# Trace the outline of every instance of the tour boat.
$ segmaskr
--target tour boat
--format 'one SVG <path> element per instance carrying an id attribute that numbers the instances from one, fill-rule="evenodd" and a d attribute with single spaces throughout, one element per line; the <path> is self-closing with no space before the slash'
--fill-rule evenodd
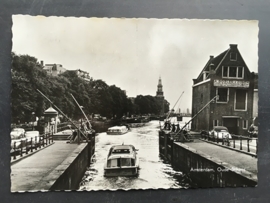
<path id="1" fill-rule="evenodd" d="M 139 160 L 137 156 L 137 152 L 138 150 L 132 145 L 115 145 L 110 148 L 104 167 L 104 176 L 108 177 L 119 176 L 136 176 L 138 175 L 139 165 Z"/>
<path id="2" fill-rule="evenodd" d="M 120 135 L 124 134 L 128 132 L 128 128 L 125 126 L 113 126 L 115 127 L 108 128 L 107 133 L 109 135 Z"/>

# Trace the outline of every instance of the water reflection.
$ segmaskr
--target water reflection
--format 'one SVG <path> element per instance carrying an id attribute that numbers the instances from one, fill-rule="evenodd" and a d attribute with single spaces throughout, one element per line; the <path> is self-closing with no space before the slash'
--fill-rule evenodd
<path id="1" fill-rule="evenodd" d="M 125 190 L 130 189 L 154 189 L 161 188 L 165 189 L 170 188 L 177 188 L 188 187 L 189 184 L 182 173 L 173 169 L 170 164 L 163 160 L 159 155 L 158 137 L 159 123 L 158 121 L 151 121 L 142 127 L 136 128 L 132 128 L 131 131 L 123 135 L 108 135 L 105 133 L 100 133 L 96 138 L 96 158 L 87 171 L 81 183 L 80 190 L 114 190 L 121 189 Z M 138 155 L 140 163 L 139 177 L 103 177 L 104 169 L 103 169 L 109 149 L 112 145 L 123 144 L 121 143 L 134 145 L 136 149 L 139 149 Z"/>

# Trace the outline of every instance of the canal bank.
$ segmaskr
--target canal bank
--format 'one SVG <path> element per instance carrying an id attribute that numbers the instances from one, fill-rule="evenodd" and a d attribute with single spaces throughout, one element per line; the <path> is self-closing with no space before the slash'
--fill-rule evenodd
<path id="1" fill-rule="evenodd" d="M 161 155 L 171 163 L 172 167 L 183 172 L 185 174 L 192 180 L 192 187 L 238 187 L 257 186 L 257 159 L 249 155 L 241 153 L 228 149 L 224 148 L 195 139 L 194 142 L 186 143 L 174 142 L 170 133 L 163 131 L 159 131 L 159 150 Z"/>
<path id="2" fill-rule="evenodd" d="M 64 141 L 54 141 L 56 143 L 16 163 L 11 166 L 11 192 L 26 191 L 39 191 L 62 190 L 74 190 L 78 189 L 81 180 L 90 163 L 91 158 L 95 151 L 95 139 L 94 135 L 89 143 L 73 144 L 69 144 Z"/>

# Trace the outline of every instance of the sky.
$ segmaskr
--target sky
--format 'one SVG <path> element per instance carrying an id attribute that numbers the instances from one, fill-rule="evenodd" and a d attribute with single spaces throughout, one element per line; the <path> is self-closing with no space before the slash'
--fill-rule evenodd
<path id="1" fill-rule="evenodd" d="M 165 99 L 170 102 L 170 108 L 177 110 L 181 107 L 181 112 L 185 112 L 187 108 L 191 109 L 193 79 L 197 78 L 203 68 L 209 59 L 210 55 L 216 56 L 228 49 L 230 44 L 237 44 L 238 48 L 250 71 L 258 73 L 258 21 L 254 21 L 181 19 L 113 18 L 96 18 L 54 17 L 19 15 L 13 15 L 12 40 L 13 44 L 12 51 L 20 55 L 27 54 L 35 57 L 46 64 L 61 64 L 68 70 L 80 69 L 88 72 L 93 79 L 101 79 L 109 85 L 115 85 L 126 91 L 128 97 L 135 97 L 139 95 L 156 95 L 158 80 L 161 76 Z M 184 93 L 178 103 L 176 103 L 183 90 Z"/>

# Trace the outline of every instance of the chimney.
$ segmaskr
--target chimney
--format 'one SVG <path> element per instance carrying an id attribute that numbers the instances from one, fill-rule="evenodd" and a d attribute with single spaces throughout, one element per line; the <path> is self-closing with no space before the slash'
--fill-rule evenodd
<path id="1" fill-rule="evenodd" d="M 232 49 L 236 49 L 237 48 L 237 44 L 230 44 L 230 48 Z"/>
<path id="2" fill-rule="evenodd" d="M 43 60 L 40 61 L 42 67 L 43 65 L 44 67 L 44 63 Z"/>
<path id="3" fill-rule="evenodd" d="M 211 55 L 210 54 L 210 59 L 213 59 L 215 57 Z"/>

